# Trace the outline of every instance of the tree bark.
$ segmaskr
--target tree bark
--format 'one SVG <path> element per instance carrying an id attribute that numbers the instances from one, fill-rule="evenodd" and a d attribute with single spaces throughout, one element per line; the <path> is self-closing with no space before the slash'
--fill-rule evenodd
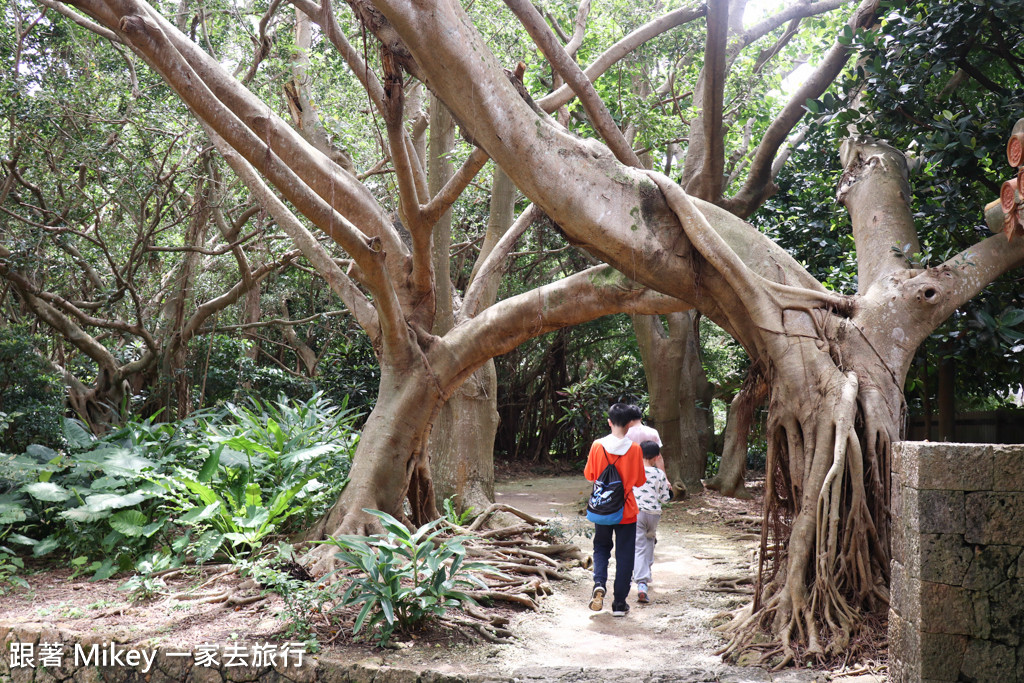
<path id="1" fill-rule="evenodd" d="M 745 489 L 745 477 L 749 435 L 757 409 L 764 403 L 768 393 L 768 387 L 761 374 L 752 368 L 748 372 L 740 389 L 730 403 L 724 435 L 723 448 L 718 473 L 706 483 L 707 488 L 717 491 L 726 496 L 744 499 L 749 499 L 752 495 Z"/>
<path id="2" fill-rule="evenodd" d="M 666 327 L 660 318 L 652 316 L 632 316 L 644 367 L 650 399 L 649 424 L 661 434 L 667 477 L 673 485 L 682 484 L 688 493 L 696 494 L 702 491 L 710 438 L 707 422 L 710 399 L 710 387 L 700 361 L 700 352 L 695 330 L 696 316 L 691 312 L 669 314 Z"/>
<path id="3" fill-rule="evenodd" d="M 493 361 L 488 361 L 469 378 L 440 408 L 429 438 L 430 463 L 436 504 L 439 510 L 444 500 L 453 497 L 456 507 L 460 512 L 472 507 L 481 510 L 494 501 L 493 447 L 498 421 L 496 406 L 497 381 Z M 455 324 L 454 290 L 450 273 L 451 213 L 445 212 L 434 227 L 434 267 L 437 286 L 437 310 L 433 333 L 440 335 L 447 333 Z M 446 156 L 454 147 L 454 122 L 443 104 L 432 97 L 429 108 L 428 181 L 431 194 L 436 195 L 452 177 L 453 173 Z"/>

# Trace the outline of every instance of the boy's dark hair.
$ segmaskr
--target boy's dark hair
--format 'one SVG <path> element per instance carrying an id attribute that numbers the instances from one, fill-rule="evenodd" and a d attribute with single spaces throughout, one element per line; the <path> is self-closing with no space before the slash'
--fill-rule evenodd
<path id="1" fill-rule="evenodd" d="M 643 441 L 640 445 L 644 459 L 650 460 L 656 458 L 660 453 L 660 447 L 656 441 Z"/>
<path id="2" fill-rule="evenodd" d="M 613 403 L 608 410 L 608 418 L 612 425 L 619 427 L 626 427 L 635 419 L 633 407 L 627 404 L 621 403 Z"/>
<path id="3" fill-rule="evenodd" d="M 642 410 L 638 405 L 634 404 L 630 404 L 629 408 L 630 407 L 633 413 L 633 420 L 641 420 L 643 416 Z"/>

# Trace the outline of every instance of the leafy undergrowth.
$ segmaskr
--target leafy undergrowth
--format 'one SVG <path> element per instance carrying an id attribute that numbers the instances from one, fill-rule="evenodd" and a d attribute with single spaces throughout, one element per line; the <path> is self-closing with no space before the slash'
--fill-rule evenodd
<path id="1" fill-rule="evenodd" d="M 395 647 L 395 641 L 436 640 L 505 642 L 513 635 L 506 627 L 511 611 L 538 608 L 538 600 L 552 591 L 549 581 L 565 578 L 563 570 L 586 559 L 575 545 L 559 542 L 549 524 L 505 505 L 494 505 L 465 526 L 466 518 L 443 518 L 412 532 L 387 514 L 372 510 L 387 532 L 369 537 L 341 537 L 328 541 L 337 548 L 338 570 L 317 580 L 305 571 L 293 547 L 285 543 L 249 559 L 187 567 L 140 566 L 141 572 L 125 582 L 110 580 L 87 581 L 72 570 L 31 573 L 42 566 L 28 567 L 27 587 L 8 596 L 0 616 L 9 623 L 55 623 L 74 632 L 95 631 L 97 622 L 113 638 L 159 643 L 166 640 L 178 647 L 243 640 L 278 639 L 304 643 L 308 652 L 337 645 Z M 497 512 L 516 515 L 520 523 L 488 530 L 483 523 Z"/>

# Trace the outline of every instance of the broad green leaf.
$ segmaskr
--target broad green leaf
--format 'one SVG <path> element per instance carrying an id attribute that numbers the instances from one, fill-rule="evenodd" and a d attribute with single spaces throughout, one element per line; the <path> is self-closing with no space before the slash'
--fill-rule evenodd
<path id="1" fill-rule="evenodd" d="M 244 534 L 235 532 L 223 533 L 223 537 L 228 540 L 231 541 L 232 545 L 244 544 L 253 545 L 253 540 L 248 536 Z"/>
<path id="2" fill-rule="evenodd" d="M 1000 317 L 1000 321 L 1003 326 L 1010 327 L 1014 327 L 1024 321 L 1024 309 L 1014 308 L 1009 308 L 1004 311 Z"/>
<path id="3" fill-rule="evenodd" d="M 302 491 L 306 490 L 308 483 L 300 482 L 294 486 L 277 494 L 271 502 L 269 509 L 272 518 L 276 520 L 280 519 L 282 520 L 290 516 L 290 513 L 286 513 L 286 509 L 291 501 Z"/>
<path id="4" fill-rule="evenodd" d="M 39 542 L 36 540 L 17 533 L 11 533 L 6 538 L 6 540 L 13 543 L 17 543 L 21 545 L 34 546 Z"/>
<path id="5" fill-rule="evenodd" d="M 203 503 L 207 505 L 218 503 L 224 504 L 220 498 L 213 490 L 201 483 L 188 479 L 181 479 L 182 483 L 193 493 L 198 496 Z"/>
<path id="6" fill-rule="evenodd" d="M 363 623 L 373 606 L 373 602 L 366 602 L 360 611 L 354 623 L 353 629 L 353 633 L 358 633 L 362 627 Z"/>
<path id="7" fill-rule="evenodd" d="M 231 448 L 223 448 L 220 452 L 220 464 L 226 467 L 235 467 L 248 468 L 249 460 L 245 453 Z"/>
<path id="8" fill-rule="evenodd" d="M 90 486 L 90 489 L 94 491 L 110 491 L 118 489 L 125 485 L 125 480 L 120 477 L 115 477 L 105 476 L 93 481 Z"/>
<path id="9" fill-rule="evenodd" d="M 50 462 L 61 457 L 57 452 L 50 448 L 39 444 L 32 444 L 26 447 L 26 454 L 30 456 L 39 462 Z"/>
<path id="10" fill-rule="evenodd" d="M 60 546 L 59 540 L 55 536 L 50 536 L 35 545 L 32 556 L 39 557 L 45 556 Z"/>
<path id="11" fill-rule="evenodd" d="M 364 508 L 363 511 L 376 517 L 381 520 L 382 526 L 388 531 L 405 540 L 409 540 L 409 530 L 400 522 L 388 513 L 382 511 Z"/>
<path id="12" fill-rule="evenodd" d="M 224 535 L 213 530 L 208 530 L 201 535 L 191 547 L 196 562 L 200 563 L 208 561 L 222 545 L 225 539 Z"/>
<path id="13" fill-rule="evenodd" d="M 220 461 L 221 452 L 218 448 L 204 462 L 196 478 L 200 482 L 209 482 L 218 469 Z"/>
<path id="14" fill-rule="evenodd" d="M 236 436 L 223 441 L 224 445 L 245 453 L 263 453 L 269 455 L 277 455 L 276 451 L 248 438 L 240 436 Z"/>
<path id="15" fill-rule="evenodd" d="M 63 430 L 64 436 L 69 444 L 77 448 L 86 448 L 94 444 L 95 438 L 78 419 L 63 418 Z"/>
<path id="16" fill-rule="evenodd" d="M 166 518 L 161 518 L 145 526 L 142 530 L 142 536 L 148 538 L 152 536 L 165 526 Z"/>
<path id="17" fill-rule="evenodd" d="M 99 566 L 90 580 L 92 581 L 96 581 L 108 579 L 118 571 L 118 567 L 113 558 L 107 558 Z"/>
<path id="18" fill-rule="evenodd" d="M 137 510 L 123 510 L 111 516 L 108 522 L 112 528 L 128 537 L 135 537 L 143 535 L 144 528 L 149 521 L 145 514 Z"/>
<path id="19" fill-rule="evenodd" d="M 218 514 L 222 507 L 221 501 L 215 501 L 207 506 L 196 506 L 177 519 L 176 522 L 180 524 L 195 524 L 212 518 Z"/>
<path id="20" fill-rule="evenodd" d="M 248 508 L 246 516 L 236 516 L 232 519 L 238 527 L 244 529 L 258 529 L 269 521 L 269 511 L 264 508 L 258 508 L 253 506 Z"/>
<path id="21" fill-rule="evenodd" d="M 86 506 L 95 511 L 99 511 L 117 509 L 136 505 L 150 498 L 151 494 L 139 491 L 124 494 L 103 493 L 88 495 L 85 500 Z"/>
<path id="22" fill-rule="evenodd" d="M 320 444 L 318 445 L 309 447 L 290 452 L 283 455 L 281 459 L 284 464 L 291 465 L 311 461 L 323 456 L 331 453 L 338 449 L 338 446 L 331 444 Z"/>
<path id="23" fill-rule="evenodd" d="M 62 502 L 71 498 L 73 494 L 57 484 L 50 482 L 37 482 L 23 486 L 22 490 L 37 500 L 49 502 Z"/>
<path id="24" fill-rule="evenodd" d="M 272 455 L 278 455 L 283 447 L 286 437 L 278 424 L 273 418 L 269 418 L 267 422 L 267 430 L 273 438 L 277 451 Z"/>
<path id="25" fill-rule="evenodd" d="M 27 511 L 23 506 L 16 502 L 6 501 L 0 501 L 0 525 L 15 524 L 27 520 Z"/>
<path id="26" fill-rule="evenodd" d="M 137 455 L 126 449 L 116 449 L 120 452 L 112 453 L 103 460 L 103 467 L 109 473 L 117 474 L 122 473 L 133 476 L 138 475 L 143 469 L 155 469 L 156 465 L 153 461 Z"/>
<path id="27" fill-rule="evenodd" d="M 69 520 L 84 523 L 89 523 L 101 520 L 111 516 L 110 510 L 95 510 L 86 505 L 78 507 L 61 512 L 60 516 Z"/>
<path id="28" fill-rule="evenodd" d="M 253 507 L 258 507 L 262 506 L 262 493 L 260 485 L 256 483 L 250 483 L 245 488 L 245 498 L 244 503 L 246 508 Z"/>

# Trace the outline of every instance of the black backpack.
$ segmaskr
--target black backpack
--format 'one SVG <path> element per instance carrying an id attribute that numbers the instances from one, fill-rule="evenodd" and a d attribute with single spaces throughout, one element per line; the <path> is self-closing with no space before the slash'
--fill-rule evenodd
<path id="1" fill-rule="evenodd" d="M 587 519 L 595 524 L 606 525 L 616 525 L 622 522 L 626 495 L 621 477 L 614 463 L 610 462 L 594 483 L 592 493 L 588 502 L 587 511 Z M 616 462 L 621 459 L 620 455 Z M 605 451 L 606 455 L 610 455 Z"/>

